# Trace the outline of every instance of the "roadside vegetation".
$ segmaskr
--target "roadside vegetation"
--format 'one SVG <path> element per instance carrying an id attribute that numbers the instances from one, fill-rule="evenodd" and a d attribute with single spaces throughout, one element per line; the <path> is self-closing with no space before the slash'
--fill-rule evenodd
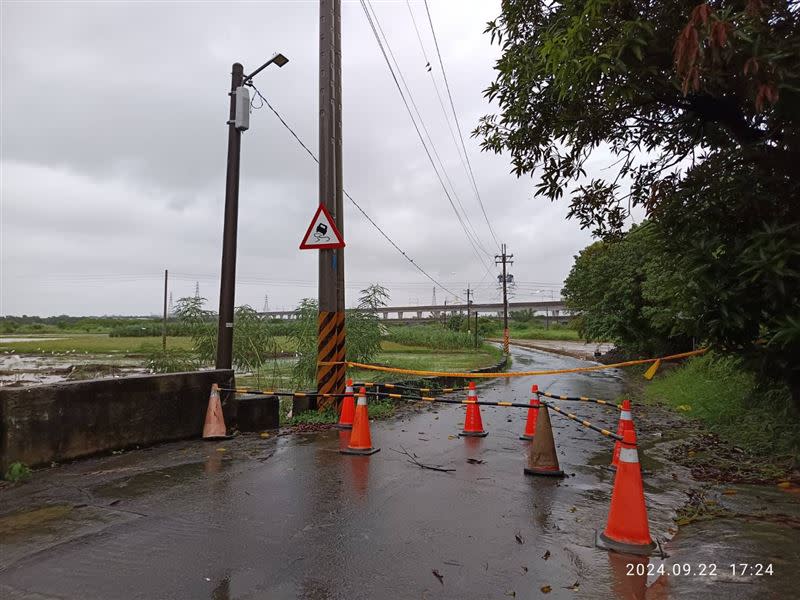
<path id="1" fill-rule="evenodd" d="M 800 466 L 800 417 L 793 405 L 786 389 L 781 387 L 765 387 L 752 372 L 745 369 L 742 360 L 734 357 L 711 353 L 688 360 L 684 365 L 666 371 L 643 388 L 644 401 L 663 403 L 690 418 L 697 419 L 722 439 L 753 454 L 785 467 Z"/>
<path id="2" fill-rule="evenodd" d="M 675 407 L 688 406 L 712 427 L 748 446 L 773 453 L 792 452 L 800 405 L 800 209 L 800 179 L 797 175 L 800 73 L 795 66 L 800 48 L 800 25 L 794 5 L 786 2 L 690 3 L 668 0 L 658 3 L 627 3 L 624 10 L 602 0 L 554 3 L 543 0 L 508 0 L 485 30 L 502 49 L 494 80 L 484 92 L 498 112 L 484 116 L 474 132 L 485 150 L 510 156 L 516 176 L 536 174 L 535 196 L 544 201 L 568 201 L 569 217 L 600 240 L 581 251 L 565 284 L 564 295 L 570 309 L 582 312 L 577 331 L 589 341 L 613 341 L 622 355 L 636 356 L 678 352 L 702 346 L 714 349 L 714 358 L 696 359 L 651 385 L 650 390 Z M 589 169 L 600 148 L 611 156 L 606 165 Z M 631 228 L 634 207 L 647 217 Z M 757 425 L 770 412 L 775 416 L 760 432 Z M 770 411 L 760 402 L 768 397 Z"/>
<path id="3" fill-rule="evenodd" d="M 89 318 L 40 319 L 36 317 L 14 318 L 15 334 L 8 334 L 9 340 L 0 344 L 0 352 L 22 355 L 65 357 L 79 366 L 81 359 L 107 362 L 109 367 L 122 360 L 140 359 L 144 368 L 156 374 L 206 368 L 213 365 L 216 354 L 217 315 L 206 307 L 206 299 L 197 297 L 180 298 L 168 325 L 166 350 L 162 346 L 160 322 L 154 319 L 144 320 Z M 426 370 L 465 371 L 496 364 L 502 356 L 497 348 L 483 341 L 484 334 L 496 327 L 496 319 L 480 318 L 478 346 L 473 332 L 468 331 L 466 319 L 457 315 L 452 317 L 448 325 L 434 322 L 413 326 L 396 326 L 382 323 L 377 315 L 389 298 L 386 290 L 375 283 L 360 292 L 358 308 L 347 312 L 347 359 L 355 362 L 377 363 L 409 369 Z M 317 356 L 317 305 L 315 300 L 305 299 L 298 305 L 296 320 L 277 321 L 266 318 L 249 306 L 238 306 L 235 312 L 236 332 L 232 357 L 240 386 L 261 389 L 283 389 L 308 390 L 314 388 Z M 378 381 L 397 380 L 397 375 L 369 371 L 353 373 L 353 377 Z M 85 333 L 86 329 L 98 330 L 102 328 L 106 333 Z M 35 337 L 26 341 L 14 341 L 14 337 Z M 31 328 L 37 333 L 19 333 Z"/>

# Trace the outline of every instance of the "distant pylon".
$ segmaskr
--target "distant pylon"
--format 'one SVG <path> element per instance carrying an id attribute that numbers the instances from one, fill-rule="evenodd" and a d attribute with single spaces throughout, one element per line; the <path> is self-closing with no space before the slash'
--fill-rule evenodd
<path id="1" fill-rule="evenodd" d="M 269 312 L 269 306 L 268 295 L 265 294 L 263 310 L 264 313 Z"/>
<path id="2" fill-rule="evenodd" d="M 194 296 L 196 299 L 200 297 L 199 285 L 199 281 L 197 282 L 196 283 L 195 290 L 195 294 Z"/>
<path id="3" fill-rule="evenodd" d="M 433 287 L 432 302 L 432 306 L 436 306 L 437 305 L 436 296 L 436 289 L 437 288 Z"/>

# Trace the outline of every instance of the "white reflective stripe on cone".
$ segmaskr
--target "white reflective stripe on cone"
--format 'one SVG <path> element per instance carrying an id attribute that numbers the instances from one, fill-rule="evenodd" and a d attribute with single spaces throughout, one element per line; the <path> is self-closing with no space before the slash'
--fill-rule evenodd
<path id="1" fill-rule="evenodd" d="M 359 395 L 357 403 L 359 405 L 365 405 L 366 407 L 367 402 L 366 395 Z"/>
<path id="2" fill-rule="evenodd" d="M 633 463 L 638 463 L 638 454 L 636 448 L 625 448 L 621 448 L 619 458 L 620 462 Z"/>
<path id="3" fill-rule="evenodd" d="M 620 416 L 620 420 L 628 420 L 628 421 L 632 420 L 632 416 L 630 411 L 626 411 L 622 410 Z"/>
<path id="4" fill-rule="evenodd" d="M 348 394 L 352 395 L 353 391 L 353 389 L 351 386 L 347 386 L 346 389 L 346 394 Z"/>

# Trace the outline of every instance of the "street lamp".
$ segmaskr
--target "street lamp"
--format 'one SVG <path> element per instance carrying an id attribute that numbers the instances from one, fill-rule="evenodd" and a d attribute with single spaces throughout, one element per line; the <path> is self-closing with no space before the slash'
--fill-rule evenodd
<path id="1" fill-rule="evenodd" d="M 243 83 L 246 85 L 250 83 L 253 77 L 259 73 L 265 68 L 271 64 L 275 64 L 281 68 L 286 65 L 290 60 L 281 53 L 276 53 L 272 58 L 250 74 L 250 75 L 244 77 Z"/>
<path id="2" fill-rule="evenodd" d="M 245 77 L 243 66 L 237 62 L 232 65 L 229 118 L 227 122 L 229 127 L 223 241 L 220 290 L 216 369 L 232 369 L 232 364 L 235 288 L 236 253 L 238 220 L 238 203 L 241 133 L 249 128 L 249 94 L 245 85 L 251 84 L 252 78 L 272 63 L 282 68 L 289 60 L 282 54 L 277 52 L 272 58 L 250 74 Z"/>

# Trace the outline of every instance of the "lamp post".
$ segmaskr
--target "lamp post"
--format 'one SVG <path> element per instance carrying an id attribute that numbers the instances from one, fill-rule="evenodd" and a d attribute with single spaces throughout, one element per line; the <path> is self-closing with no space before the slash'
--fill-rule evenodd
<path id="1" fill-rule="evenodd" d="M 250 84 L 254 76 L 271 64 L 283 67 L 289 60 L 283 55 L 279 53 L 250 74 L 245 76 L 243 66 L 237 62 L 232 65 L 229 120 L 226 184 L 220 291 L 216 365 L 216 369 L 232 369 L 232 363 L 237 235 L 238 221 L 238 204 L 241 133 L 249 128 L 249 92 L 245 86 Z"/>

